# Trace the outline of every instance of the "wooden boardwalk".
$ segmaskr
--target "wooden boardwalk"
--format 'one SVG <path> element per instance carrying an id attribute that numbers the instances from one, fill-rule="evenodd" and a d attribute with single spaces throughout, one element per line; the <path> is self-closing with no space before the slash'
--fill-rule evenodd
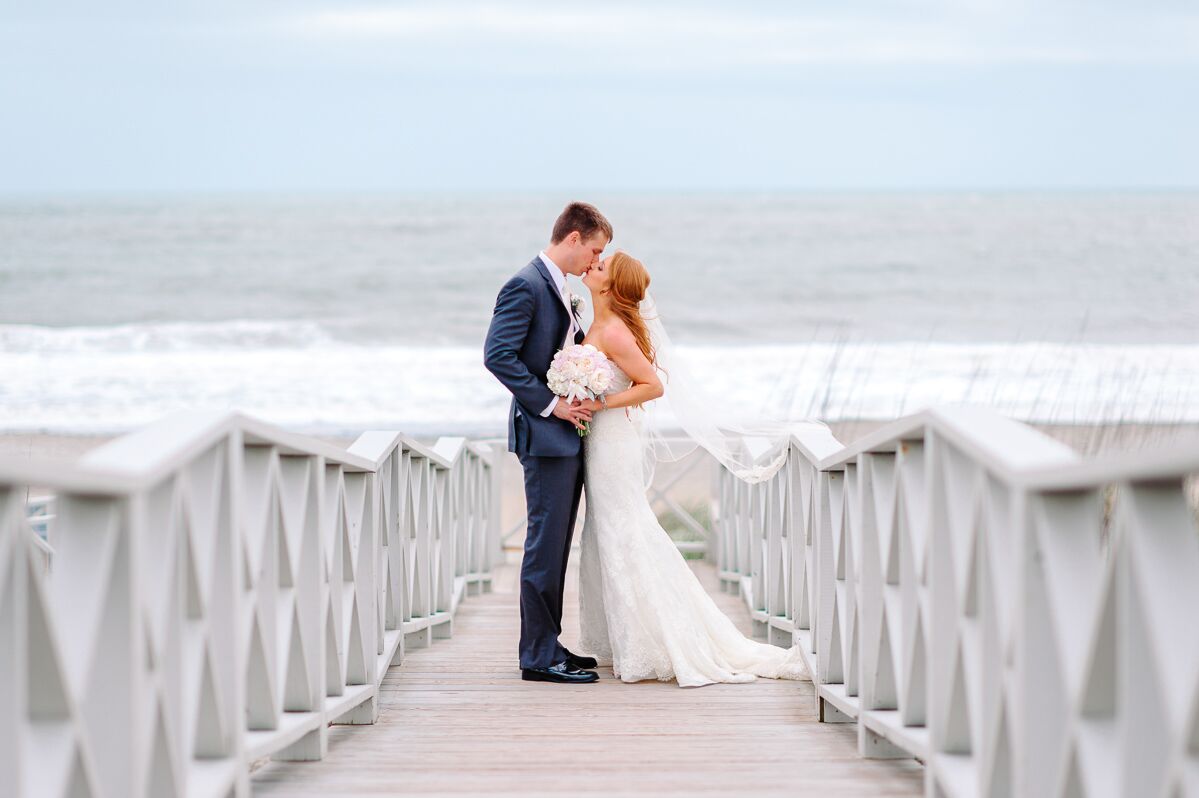
<path id="1" fill-rule="evenodd" d="M 811 683 L 762 680 L 750 684 L 681 689 L 672 683 L 622 684 L 603 668 L 599 684 L 571 686 L 522 682 L 515 662 L 519 620 L 516 596 L 517 569 L 510 565 L 496 572 L 495 593 L 469 598 L 462 606 L 452 640 L 437 641 L 432 648 L 410 651 L 404 664 L 385 676 L 380 719 L 374 726 L 332 726 L 326 759 L 309 763 L 267 762 L 253 773 L 254 794 L 276 796 L 438 795 L 557 796 L 598 795 L 881 796 L 922 794 L 922 768 L 912 760 L 864 760 L 857 755 L 855 726 L 817 723 Z M 712 567 L 698 563 L 695 569 L 723 609 L 748 632 L 750 619 L 737 598 L 719 593 Z M 576 598 L 568 595 L 565 639 L 568 647 L 577 629 Z"/>

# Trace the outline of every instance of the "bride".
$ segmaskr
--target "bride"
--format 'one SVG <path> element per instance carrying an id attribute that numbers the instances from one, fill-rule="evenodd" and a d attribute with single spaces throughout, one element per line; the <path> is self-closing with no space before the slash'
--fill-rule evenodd
<path id="1" fill-rule="evenodd" d="M 646 446 L 643 442 L 644 405 L 673 389 L 670 364 L 661 363 L 656 353 L 664 333 L 652 336 L 650 325 L 660 331 L 656 317 L 646 318 L 640 308 L 651 280 L 643 264 L 621 251 L 598 263 L 582 277 L 593 298 L 594 320 L 584 340 L 608 356 L 616 379 L 602 398 L 583 403 L 594 414 L 584 446 L 585 521 L 581 539 L 580 645 L 602 664 L 610 663 L 616 676 L 626 682 L 675 679 L 680 686 L 752 681 L 756 676 L 791 679 L 808 677 L 798 648 L 785 649 L 746 638 L 711 599 L 659 522 L 647 499 L 643 468 Z"/>

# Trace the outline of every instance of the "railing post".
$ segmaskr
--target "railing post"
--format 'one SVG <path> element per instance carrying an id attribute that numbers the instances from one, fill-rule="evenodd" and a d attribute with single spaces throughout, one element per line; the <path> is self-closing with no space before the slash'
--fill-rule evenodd
<path id="1" fill-rule="evenodd" d="M 503 563 L 502 516 L 503 478 L 506 450 L 496 446 L 488 445 L 487 460 L 488 478 L 485 482 L 487 492 L 488 518 L 488 542 L 489 562 L 494 565 Z"/>

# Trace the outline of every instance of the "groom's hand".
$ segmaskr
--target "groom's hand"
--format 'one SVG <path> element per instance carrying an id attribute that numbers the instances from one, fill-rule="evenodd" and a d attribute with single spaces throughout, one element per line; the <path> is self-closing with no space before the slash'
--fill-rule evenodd
<path id="1" fill-rule="evenodd" d="M 579 407 L 564 400 L 558 400 L 551 414 L 561 419 L 569 422 L 578 429 L 583 430 L 583 422 L 590 420 L 591 416 L 590 412 L 583 410 Z"/>

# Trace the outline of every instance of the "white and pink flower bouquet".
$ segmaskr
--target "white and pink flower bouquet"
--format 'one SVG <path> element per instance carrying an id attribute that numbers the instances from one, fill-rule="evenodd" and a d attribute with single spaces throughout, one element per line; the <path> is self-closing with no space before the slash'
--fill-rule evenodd
<path id="1" fill-rule="evenodd" d="M 558 396 L 572 402 L 596 398 L 610 388 L 614 377 L 613 369 L 606 356 L 591 344 L 570 345 L 556 353 L 547 374 L 547 384 L 551 391 Z M 586 422 L 578 433 L 581 437 L 588 434 L 590 425 Z"/>

